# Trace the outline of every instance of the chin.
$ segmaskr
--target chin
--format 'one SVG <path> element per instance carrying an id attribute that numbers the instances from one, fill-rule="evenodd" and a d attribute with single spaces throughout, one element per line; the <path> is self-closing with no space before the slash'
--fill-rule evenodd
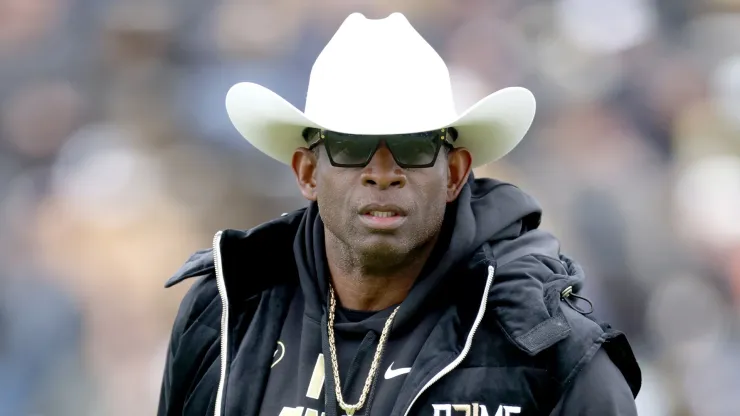
<path id="1" fill-rule="evenodd" d="M 361 253 L 369 262 L 380 265 L 389 265 L 396 264 L 402 261 L 408 256 L 409 252 L 405 246 L 395 241 L 390 241 L 386 238 L 376 238 L 379 236 L 373 236 L 364 241 L 357 251 Z"/>

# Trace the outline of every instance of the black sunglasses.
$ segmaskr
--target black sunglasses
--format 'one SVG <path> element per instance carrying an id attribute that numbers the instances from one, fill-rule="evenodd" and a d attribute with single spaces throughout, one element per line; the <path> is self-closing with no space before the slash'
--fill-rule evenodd
<path id="1" fill-rule="evenodd" d="M 452 142 L 458 137 L 455 128 L 450 128 L 416 133 L 392 135 L 355 135 L 308 128 L 303 131 L 303 137 L 309 144 L 310 151 L 320 144 L 324 143 L 331 165 L 338 167 L 365 167 L 369 163 L 379 147 L 381 142 L 385 143 L 399 167 L 404 168 L 426 168 L 434 166 L 439 150 L 443 145 L 453 149 Z"/>

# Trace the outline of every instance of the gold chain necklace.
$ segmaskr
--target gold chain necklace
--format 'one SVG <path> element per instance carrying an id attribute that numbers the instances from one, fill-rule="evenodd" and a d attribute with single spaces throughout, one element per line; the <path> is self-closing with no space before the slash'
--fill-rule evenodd
<path id="1" fill-rule="evenodd" d="M 335 381 L 335 393 L 339 406 L 345 411 L 348 416 L 351 416 L 364 405 L 373 382 L 387 337 L 393 320 L 400 307 L 400 305 L 395 308 L 385 323 L 369 372 L 359 399 L 357 403 L 353 405 L 345 403 L 343 398 L 340 384 L 339 369 L 335 345 L 334 328 L 334 322 L 336 303 L 334 288 L 330 285 L 329 313 L 328 320 L 328 335 L 334 381 Z"/>

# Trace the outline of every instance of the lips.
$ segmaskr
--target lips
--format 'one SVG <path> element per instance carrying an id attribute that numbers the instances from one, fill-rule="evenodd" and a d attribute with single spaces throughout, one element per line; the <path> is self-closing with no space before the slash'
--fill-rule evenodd
<path id="1" fill-rule="evenodd" d="M 371 204 L 363 207 L 359 212 L 361 221 L 369 228 L 377 231 L 390 232 L 402 226 L 406 219 L 406 211 L 395 205 L 389 205 Z"/>

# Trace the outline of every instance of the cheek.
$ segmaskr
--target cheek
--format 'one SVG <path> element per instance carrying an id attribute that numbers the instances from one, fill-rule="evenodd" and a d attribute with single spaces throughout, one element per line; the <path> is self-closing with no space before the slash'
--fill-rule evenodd
<path id="1" fill-rule="evenodd" d="M 447 202 L 447 185 L 446 180 L 440 179 L 436 179 L 428 181 L 418 188 L 421 190 L 418 200 L 422 209 L 429 218 L 436 217 L 438 214 L 443 216 Z"/>
<path id="2" fill-rule="evenodd" d="M 321 212 L 322 218 L 328 218 L 345 215 L 343 213 L 347 208 L 348 199 L 350 195 L 350 189 L 348 186 L 348 179 L 342 175 L 330 172 L 324 172 L 317 176 L 316 189 L 317 202 Z"/>
<path id="3" fill-rule="evenodd" d="M 335 223 L 341 222 L 340 214 L 341 216 L 340 202 L 335 200 L 336 196 L 330 190 L 330 188 L 318 186 L 316 192 L 317 197 L 316 201 L 318 208 L 319 214 L 325 226 L 334 232 L 337 232 Z"/>

